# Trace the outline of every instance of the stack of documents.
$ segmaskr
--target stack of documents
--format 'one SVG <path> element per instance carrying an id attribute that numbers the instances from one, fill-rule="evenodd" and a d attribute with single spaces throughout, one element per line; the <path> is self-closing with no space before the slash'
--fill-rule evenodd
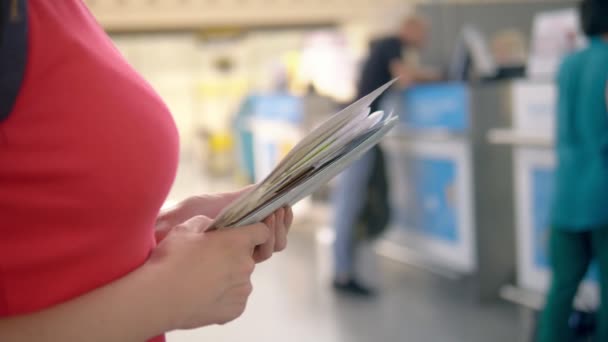
<path id="1" fill-rule="evenodd" d="M 370 114 L 370 105 L 386 90 L 393 84 L 394 79 L 328 119 L 314 130 L 296 145 L 265 179 L 224 209 L 213 222 L 211 228 L 235 227 L 253 224 L 261 221 L 279 208 L 294 204 L 309 195 L 342 171 L 380 141 L 397 123 L 397 117 L 391 113 L 387 114 L 381 111 Z"/>

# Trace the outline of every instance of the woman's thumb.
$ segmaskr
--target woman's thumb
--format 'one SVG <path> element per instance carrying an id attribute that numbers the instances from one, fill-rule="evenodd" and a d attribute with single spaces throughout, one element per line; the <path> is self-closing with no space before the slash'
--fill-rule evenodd
<path id="1" fill-rule="evenodd" d="M 203 232 L 212 224 L 212 220 L 205 216 L 199 215 L 193 217 L 188 220 L 177 225 L 172 225 L 167 221 L 163 221 L 157 222 L 155 233 L 156 242 L 159 243 L 174 229 L 178 229 L 195 232 Z"/>
<path id="2" fill-rule="evenodd" d="M 197 215 L 177 226 L 186 229 L 189 231 L 198 232 L 203 232 L 212 224 L 213 220 L 206 216 L 201 215 Z"/>

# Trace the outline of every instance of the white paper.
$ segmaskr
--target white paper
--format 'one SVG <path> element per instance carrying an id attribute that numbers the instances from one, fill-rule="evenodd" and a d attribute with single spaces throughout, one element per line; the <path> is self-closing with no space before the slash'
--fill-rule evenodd
<path id="1" fill-rule="evenodd" d="M 376 112 L 369 116 L 371 103 L 393 84 L 393 80 L 331 117 L 298 143 L 266 178 L 251 190 L 233 202 L 220 213 L 210 228 L 236 227 L 259 222 L 279 208 L 293 204 L 307 196 L 334 177 L 376 144 L 395 126 L 397 119 L 395 115 Z"/>

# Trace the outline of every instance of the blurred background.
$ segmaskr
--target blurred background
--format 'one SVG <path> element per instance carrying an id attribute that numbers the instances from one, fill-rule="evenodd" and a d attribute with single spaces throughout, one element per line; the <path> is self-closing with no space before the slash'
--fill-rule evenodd
<path id="1" fill-rule="evenodd" d="M 391 221 L 385 235 L 362 244 L 357 251 L 357 270 L 364 282 L 377 289 L 377 296 L 345 296 L 332 289 L 332 247 L 333 237 L 331 195 L 335 181 L 297 206 L 288 250 L 257 268 L 254 278 L 255 290 L 244 317 L 226 326 L 170 333 L 168 341 L 291 341 L 295 342 L 422 341 L 531 341 L 548 284 L 547 227 L 554 172 L 553 136 L 556 92 L 553 78 L 562 56 L 586 44 L 578 28 L 577 1 L 331 0 L 87 0 L 88 5 L 130 63 L 151 83 L 171 108 L 181 136 L 181 163 L 167 206 L 193 194 L 233 190 L 262 179 L 304 134 L 357 97 L 357 85 L 372 39 L 398 34 L 403 18 L 415 12 L 428 20 L 427 44 L 420 49 L 410 49 L 402 56 L 407 64 L 431 70 L 438 79 L 393 90 L 382 104 L 400 114 L 400 126 L 382 142 L 390 191 Z M 596 278 L 589 276 L 577 300 L 577 309 L 592 310 L 598 305 Z"/>

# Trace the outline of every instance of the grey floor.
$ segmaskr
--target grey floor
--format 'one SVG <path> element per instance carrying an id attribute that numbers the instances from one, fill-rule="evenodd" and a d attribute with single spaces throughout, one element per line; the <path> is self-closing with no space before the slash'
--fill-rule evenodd
<path id="1" fill-rule="evenodd" d="M 474 298 L 470 282 L 465 280 L 449 280 L 410 266 L 377 257 L 377 280 L 382 294 L 377 298 L 364 300 L 336 295 L 329 286 L 331 275 L 331 246 L 319 242 L 317 230 L 325 224 L 327 213 L 315 212 L 315 218 L 304 223 L 299 217 L 290 235 L 289 248 L 268 262 L 258 266 L 254 275 L 254 291 L 245 314 L 238 320 L 224 326 L 217 326 L 188 331 L 171 332 L 168 336 L 168 342 L 248 342 L 252 341 L 279 342 L 367 342 L 371 341 L 444 342 L 511 342 L 518 341 L 521 328 L 517 308 L 504 302 L 480 305 Z M 228 182 L 212 182 L 201 178 L 200 170 L 182 165 L 171 199 L 175 201 L 191 193 L 224 190 L 234 187 Z"/>
<path id="2" fill-rule="evenodd" d="M 246 312 L 243 317 L 228 325 L 174 333 L 169 334 L 169 342 L 212 341 L 234 342 L 249 341 L 332 342 L 396 341 L 423 342 L 460 341 L 464 342 L 489 341 L 516 341 L 519 328 L 516 308 L 504 303 L 481 305 L 474 300 L 466 281 L 450 281 L 417 269 L 383 259 L 381 263 L 381 295 L 375 299 L 367 300 L 338 296 L 329 288 L 328 255 L 316 242 L 309 230 L 296 228 L 292 234 L 288 250 L 266 264 L 258 266 L 254 278 L 255 289 Z"/>

